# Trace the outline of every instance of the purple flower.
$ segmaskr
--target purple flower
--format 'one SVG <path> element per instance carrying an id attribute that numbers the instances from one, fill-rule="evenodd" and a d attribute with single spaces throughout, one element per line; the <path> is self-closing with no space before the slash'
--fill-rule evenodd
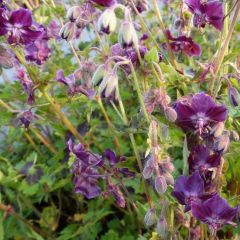
<path id="1" fill-rule="evenodd" d="M 166 33 L 168 38 L 170 42 L 171 49 L 175 52 L 179 52 L 181 51 L 187 55 L 190 56 L 200 56 L 201 54 L 201 47 L 193 41 L 191 37 L 189 37 L 182 35 L 178 37 L 173 37 L 170 31 L 166 29 Z M 166 48 L 166 45 L 163 46 Z"/>
<path id="2" fill-rule="evenodd" d="M 89 151 L 87 151 L 81 143 L 74 145 L 71 139 L 67 142 L 67 144 L 69 149 L 75 156 L 75 161 L 72 166 L 72 172 L 74 175 L 74 191 L 83 195 L 87 198 L 89 199 L 97 197 L 101 192 L 101 191 L 100 187 L 96 184 L 98 184 L 98 178 L 100 177 L 98 173 L 98 168 L 102 163 L 102 158 L 99 156 Z"/>
<path id="3" fill-rule="evenodd" d="M 47 31 L 47 34 L 48 38 L 53 38 L 57 40 L 61 40 L 61 37 L 59 35 L 60 29 L 60 25 L 54 20 L 52 20 L 49 24 L 46 31 Z"/>
<path id="4" fill-rule="evenodd" d="M 18 118 L 27 130 L 29 127 L 29 126 L 31 123 L 35 118 L 35 117 L 32 111 L 31 110 L 31 109 L 28 110 L 23 112 L 19 114 Z"/>
<path id="5" fill-rule="evenodd" d="M 93 0 L 91 1 L 97 4 L 105 7 L 109 7 L 113 6 L 116 2 L 116 0 Z"/>
<path id="6" fill-rule="evenodd" d="M 202 2 L 204 1 L 198 0 L 184 0 L 187 5 L 189 9 L 194 15 L 193 21 L 195 26 L 198 27 L 203 27 L 207 24 L 213 25 L 214 27 L 220 31 L 222 30 L 223 26 L 224 15 L 223 8 L 223 4 L 218 0 L 213 0 Z"/>
<path id="7" fill-rule="evenodd" d="M 227 115 L 227 108 L 223 105 L 217 105 L 212 98 L 208 95 L 204 93 L 200 93 L 190 96 L 179 101 L 175 105 L 175 109 L 177 112 L 178 117 L 177 120 L 177 124 L 185 131 L 192 131 L 196 132 L 200 134 L 209 134 L 211 130 L 217 123 L 226 121 Z"/>
<path id="8" fill-rule="evenodd" d="M 34 85 L 32 81 L 29 77 L 27 73 L 26 73 L 24 69 L 21 68 L 17 70 L 17 77 L 19 80 L 25 92 L 28 96 L 28 103 L 31 104 L 34 102 Z"/>
<path id="9" fill-rule="evenodd" d="M 36 41 L 30 44 L 25 47 L 25 51 L 26 55 L 25 56 L 26 60 L 34 62 L 39 65 L 41 65 L 45 63 L 51 52 L 51 50 L 48 46 L 48 42 L 47 40 L 39 39 L 41 40 L 36 40 Z"/>
<path id="10" fill-rule="evenodd" d="M 188 159 L 190 173 L 193 173 L 194 171 L 198 171 L 202 174 L 206 173 L 209 169 L 218 167 L 220 164 L 221 160 L 221 156 L 218 154 L 210 154 L 210 150 L 206 147 L 202 145 L 199 145 L 195 147 L 191 152 Z"/>
<path id="11" fill-rule="evenodd" d="M 195 201 L 192 205 L 192 212 L 194 217 L 207 224 L 208 224 L 213 233 L 214 233 L 221 227 L 226 224 L 229 224 L 236 215 L 237 211 L 237 208 L 231 208 L 226 200 L 222 199 L 217 193 L 213 197 L 201 203 L 202 202 L 196 203 Z"/>
<path id="12" fill-rule="evenodd" d="M 134 174 L 128 170 L 129 169 L 124 167 L 118 168 L 120 167 L 115 166 L 116 164 L 124 162 L 127 159 L 123 156 L 120 157 L 115 154 L 115 152 L 109 149 L 106 149 L 104 153 L 103 152 L 103 157 L 107 159 L 109 163 L 111 170 L 124 174 L 126 176 L 134 176 Z"/>
<path id="13" fill-rule="evenodd" d="M 118 185 L 114 184 L 112 184 L 109 180 L 108 182 L 108 193 L 112 194 L 114 198 L 117 205 L 122 208 L 125 208 L 126 204 L 126 202 L 125 198 Z"/>
<path id="14" fill-rule="evenodd" d="M 66 77 L 64 75 L 63 70 L 58 70 L 56 78 L 57 81 L 62 83 L 67 86 L 68 86 L 68 91 L 69 95 L 73 95 L 76 94 L 81 93 L 90 98 L 91 98 L 95 95 L 95 91 L 93 89 L 89 89 L 85 87 L 81 84 L 78 85 L 77 82 L 77 70 L 75 73 L 71 74 Z"/>
<path id="15" fill-rule="evenodd" d="M 191 205 L 195 202 L 201 202 L 201 197 L 203 196 L 204 192 L 204 183 L 198 171 L 197 171 L 192 174 L 192 175 L 188 177 L 184 176 L 179 176 L 174 185 L 174 190 L 171 194 L 178 200 L 180 204 L 185 205 L 185 211 L 189 211 L 191 209 Z"/>
<path id="16" fill-rule="evenodd" d="M 31 43 L 42 36 L 43 32 L 33 24 L 31 11 L 22 8 L 18 10 L 12 11 L 9 15 L 4 9 L 0 8 L 0 36 L 6 35 L 10 44 L 14 43 L 17 44 L 27 44 Z"/>

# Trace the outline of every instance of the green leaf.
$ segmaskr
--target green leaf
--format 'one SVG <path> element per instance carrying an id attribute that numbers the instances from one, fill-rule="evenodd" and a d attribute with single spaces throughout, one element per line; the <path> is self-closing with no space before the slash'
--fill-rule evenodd
<path id="1" fill-rule="evenodd" d="M 151 63 L 152 62 L 158 62 L 159 60 L 158 52 L 157 47 L 153 47 L 152 49 L 145 54 L 144 58 L 147 62 Z"/>

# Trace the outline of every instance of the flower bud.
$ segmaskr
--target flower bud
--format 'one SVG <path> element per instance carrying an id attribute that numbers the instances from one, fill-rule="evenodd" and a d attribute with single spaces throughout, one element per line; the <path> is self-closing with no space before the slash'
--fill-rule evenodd
<path id="1" fill-rule="evenodd" d="M 147 163 L 143 170 L 142 174 L 143 174 L 144 179 L 148 179 L 152 177 L 154 171 L 154 167 L 148 164 Z"/>
<path id="2" fill-rule="evenodd" d="M 133 22 L 128 21 L 124 21 L 126 22 L 123 22 L 119 31 L 118 40 L 119 43 L 124 47 L 130 46 L 134 43 L 137 44 L 138 42 L 138 40 L 136 32 L 134 27 L 132 23 Z"/>
<path id="3" fill-rule="evenodd" d="M 155 190 L 161 195 L 165 193 L 167 189 L 167 184 L 166 180 L 164 176 L 157 176 L 155 179 Z"/>
<path id="4" fill-rule="evenodd" d="M 97 25 L 98 30 L 99 32 L 103 32 L 108 34 L 113 32 L 116 28 L 117 24 L 117 19 L 115 14 L 114 9 L 106 9 L 102 14 L 99 19 Z"/>
<path id="5" fill-rule="evenodd" d="M 237 89 L 231 86 L 228 90 L 228 94 L 229 100 L 232 106 L 237 107 L 235 106 L 239 106 L 240 101 L 240 97 L 239 93 Z"/>
<path id="6" fill-rule="evenodd" d="M 62 39 L 64 39 L 68 41 L 72 40 L 75 32 L 75 24 L 72 22 L 68 22 L 60 29 L 60 33 L 59 33 Z"/>
<path id="7" fill-rule="evenodd" d="M 231 139 L 234 141 L 239 141 L 239 135 L 237 131 L 233 130 L 231 132 Z"/>
<path id="8" fill-rule="evenodd" d="M 167 230 L 168 228 L 166 220 L 164 217 L 161 217 L 158 222 L 157 225 L 157 232 L 161 237 L 165 237 L 167 234 Z"/>
<path id="9" fill-rule="evenodd" d="M 216 138 L 220 137 L 222 135 L 224 128 L 224 123 L 222 122 L 218 122 L 218 123 L 213 126 L 215 127 L 213 127 L 211 132 L 214 136 Z"/>
<path id="10" fill-rule="evenodd" d="M 82 10 L 80 6 L 74 6 L 68 9 L 66 17 L 71 21 L 74 22 L 81 14 Z"/>
<path id="11" fill-rule="evenodd" d="M 106 65 L 102 64 L 101 65 L 100 64 L 94 73 L 92 78 L 92 82 L 93 86 L 96 86 L 100 84 L 103 79 L 105 74 L 106 74 L 105 66 Z"/>
<path id="12" fill-rule="evenodd" d="M 173 164 L 169 161 L 165 161 L 161 163 L 161 168 L 163 171 L 171 173 L 175 171 L 175 168 Z"/>
<path id="13" fill-rule="evenodd" d="M 171 107 L 167 107 L 164 112 L 165 113 L 165 117 L 171 122 L 175 122 L 177 118 L 177 112 L 172 108 Z"/>
<path id="14" fill-rule="evenodd" d="M 230 142 L 229 133 L 226 133 L 224 134 L 218 138 L 214 145 L 216 151 L 223 152 L 225 152 L 226 151 L 228 147 Z"/>
<path id="15" fill-rule="evenodd" d="M 167 184 L 169 185 L 173 185 L 174 183 L 174 179 L 172 175 L 168 172 L 165 172 L 167 173 L 163 173 L 165 174 L 163 175 L 165 179 Z"/>
<path id="16" fill-rule="evenodd" d="M 147 227 L 151 226 L 155 224 L 157 219 L 156 212 L 157 211 L 153 208 L 152 208 L 148 210 L 144 218 L 144 222 Z"/>

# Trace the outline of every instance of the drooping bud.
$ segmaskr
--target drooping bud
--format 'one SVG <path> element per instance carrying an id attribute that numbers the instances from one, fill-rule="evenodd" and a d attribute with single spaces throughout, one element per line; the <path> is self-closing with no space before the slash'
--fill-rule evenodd
<path id="1" fill-rule="evenodd" d="M 118 42 L 124 47 L 133 46 L 131 45 L 136 44 L 137 46 L 138 41 L 137 34 L 133 25 L 132 22 L 128 21 L 126 21 L 122 23 L 119 33 L 118 38 Z"/>
<path id="2" fill-rule="evenodd" d="M 172 174 L 169 173 L 169 172 L 165 172 L 167 173 L 163 173 L 165 174 L 163 175 L 165 179 L 167 184 L 169 185 L 173 185 L 174 183 L 174 179 L 172 175 Z"/>
<path id="3" fill-rule="evenodd" d="M 148 210 L 144 218 L 144 223 L 147 227 L 151 226 L 155 224 L 157 220 L 156 211 L 154 208 L 152 208 Z"/>
<path id="4" fill-rule="evenodd" d="M 106 65 L 102 64 L 101 65 L 100 64 L 94 73 L 92 78 L 92 82 L 93 86 L 96 86 L 100 84 L 104 77 L 106 73 L 105 66 Z"/>
<path id="5" fill-rule="evenodd" d="M 157 232 L 161 237 L 165 237 L 167 234 L 167 230 L 168 228 L 167 223 L 165 217 L 161 217 L 158 222 L 157 225 Z"/>
<path id="6" fill-rule="evenodd" d="M 223 152 L 224 153 L 227 149 L 229 145 L 230 141 L 229 134 L 229 132 L 227 132 L 225 133 L 218 138 L 214 145 L 215 150 L 219 152 Z"/>
<path id="7" fill-rule="evenodd" d="M 165 140 L 169 140 L 169 127 L 167 125 L 163 124 L 161 127 L 161 135 L 164 141 Z"/>
<path id="8" fill-rule="evenodd" d="M 22 124 L 23 124 L 26 129 L 28 129 L 28 128 L 31 123 L 35 118 L 35 117 L 32 111 L 31 110 L 31 109 L 28 110 L 23 112 L 19 114 L 18 118 Z"/>
<path id="9" fill-rule="evenodd" d="M 68 9 L 66 17 L 71 21 L 74 22 L 81 14 L 82 10 L 80 6 L 74 6 Z"/>
<path id="10" fill-rule="evenodd" d="M 233 130 L 231 131 L 231 135 L 230 135 L 232 140 L 235 141 L 239 141 L 239 133 L 238 135 L 237 131 Z"/>
<path id="11" fill-rule="evenodd" d="M 99 32 L 103 32 L 107 34 L 109 34 L 115 31 L 117 24 L 117 19 L 115 14 L 114 9 L 106 9 L 102 14 L 99 19 L 97 25 L 97 27 Z"/>
<path id="12" fill-rule="evenodd" d="M 168 107 L 164 110 L 165 116 L 170 122 L 175 122 L 177 118 L 177 113 L 172 107 Z"/>
<path id="13" fill-rule="evenodd" d="M 152 177 L 154 170 L 155 169 L 152 163 L 152 161 L 153 160 L 149 159 L 146 164 L 144 168 L 142 173 L 144 178 L 144 179 L 148 179 Z"/>
<path id="14" fill-rule="evenodd" d="M 161 164 L 161 168 L 163 171 L 171 173 L 175 171 L 175 168 L 173 164 L 169 161 L 163 161 Z"/>
<path id="15" fill-rule="evenodd" d="M 216 123 L 212 129 L 211 134 L 213 134 L 215 138 L 217 138 L 221 136 L 223 132 L 224 128 L 224 123 L 222 122 L 218 122 L 217 125 Z"/>
<path id="16" fill-rule="evenodd" d="M 164 176 L 160 176 L 160 175 L 156 177 L 155 180 L 155 190 L 161 195 L 165 193 L 167 189 L 167 184 L 166 180 Z"/>
<path id="17" fill-rule="evenodd" d="M 233 107 L 239 106 L 240 102 L 240 95 L 237 89 L 231 86 L 228 90 L 228 94 L 229 100 L 232 106 L 235 106 Z"/>
<path id="18" fill-rule="evenodd" d="M 75 32 L 75 24 L 72 22 L 68 22 L 60 29 L 60 33 L 59 33 L 62 39 L 64 39 L 68 41 L 72 40 Z"/>

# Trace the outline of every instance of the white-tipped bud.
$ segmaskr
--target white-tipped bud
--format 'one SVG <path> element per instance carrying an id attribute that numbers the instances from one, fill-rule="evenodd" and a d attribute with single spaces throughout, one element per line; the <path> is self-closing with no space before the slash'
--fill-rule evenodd
<path id="1" fill-rule="evenodd" d="M 74 6 L 68 9 L 66 17 L 71 21 L 75 21 L 81 14 L 82 10 L 80 6 Z"/>
<path id="2" fill-rule="evenodd" d="M 233 130 L 231 132 L 231 139 L 234 141 L 239 141 L 239 133 L 238 135 L 237 131 Z"/>
<path id="3" fill-rule="evenodd" d="M 59 34 L 61 37 L 62 38 L 68 41 L 72 40 L 73 37 L 75 32 L 75 24 L 73 22 L 69 22 L 67 23 L 60 29 L 60 33 Z"/>
<path id="4" fill-rule="evenodd" d="M 157 225 L 157 232 L 161 237 L 165 237 L 167 234 L 167 230 L 168 228 L 166 220 L 164 217 L 161 217 L 158 222 Z"/>
<path id="5" fill-rule="evenodd" d="M 218 138 L 214 145 L 215 146 L 215 150 L 221 152 L 226 152 L 226 151 L 228 148 L 230 141 L 229 132 L 225 133 Z"/>
<path id="6" fill-rule="evenodd" d="M 94 73 L 92 78 L 92 82 L 93 86 L 96 86 L 100 84 L 100 83 L 103 79 L 106 74 L 106 68 L 104 64 L 101 64 L 101 66 L 100 64 Z"/>
<path id="7" fill-rule="evenodd" d="M 138 43 L 138 39 L 137 34 L 133 25 L 132 22 L 128 21 L 126 21 L 122 23 L 120 30 L 119 29 L 118 41 L 123 47 L 130 46 L 133 44 L 137 45 Z"/>
<path id="8" fill-rule="evenodd" d="M 116 28 L 117 24 L 117 19 L 116 15 L 114 11 L 114 9 L 106 9 L 102 14 L 98 20 L 97 27 L 97 28 L 99 32 L 103 32 L 108 34 L 114 32 Z"/>
<path id="9" fill-rule="evenodd" d="M 177 113 L 173 108 L 169 107 L 167 107 L 164 112 L 165 113 L 165 117 L 171 122 L 175 122 L 177 119 Z"/>
<path id="10" fill-rule="evenodd" d="M 166 180 L 164 176 L 157 176 L 155 179 L 155 190 L 161 195 L 165 193 L 167 189 L 167 184 Z"/>
<path id="11" fill-rule="evenodd" d="M 223 132 L 224 128 L 224 123 L 222 122 L 220 122 L 216 124 L 215 125 L 212 129 L 211 134 L 213 134 L 215 138 L 217 138 L 221 136 Z"/>
<path id="12" fill-rule="evenodd" d="M 155 224 L 157 220 L 156 211 L 154 208 L 152 208 L 148 210 L 144 218 L 144 222 L 147 227 L 151 226 Z"/>

